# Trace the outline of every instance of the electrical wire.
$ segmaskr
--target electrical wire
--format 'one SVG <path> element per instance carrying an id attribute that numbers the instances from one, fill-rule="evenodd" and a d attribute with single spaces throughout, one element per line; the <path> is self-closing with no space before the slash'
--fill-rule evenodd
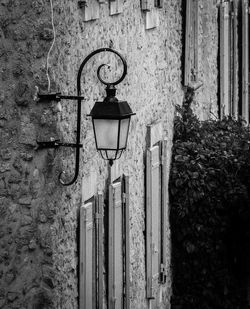
<path id="1" fill-rule="evenodd" d="M 50 0 L 51 12 L 51 21 L 53 32 L 53 40 L 47 55 L 46 64 L 46 74 L 48 81 L 48 92 L 50 92 L 51 82 L 49 74 L 49 62 L 50 54 L 52 50 L 55 43 L 56 34 L 55 30 L 54 21 L 53 2 L 53 0 Z"/>

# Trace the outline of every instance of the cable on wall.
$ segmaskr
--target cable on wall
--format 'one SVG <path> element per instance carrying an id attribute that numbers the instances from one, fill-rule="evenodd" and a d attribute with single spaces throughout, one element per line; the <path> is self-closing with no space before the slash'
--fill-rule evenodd
<path id="1" fill-rule="evenodd" d="M 49 73 L 49 62 L 50 54 L 52 50 L 55 43 L 56 31 L 55 33 L 54 19 L 53 4 L 53 0 L 50 0 L 51 12 L 51 20 L 53 32 L 53 40 L 47 55 L 46 64 L 46 74 L 48 81 L 48 92 L 50 92 L 51 83 Z"/>

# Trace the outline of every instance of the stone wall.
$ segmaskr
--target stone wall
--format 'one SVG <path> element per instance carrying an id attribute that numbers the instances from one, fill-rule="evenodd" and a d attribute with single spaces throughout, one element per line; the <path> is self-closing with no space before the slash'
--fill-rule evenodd
<path id="1" fill-rule="evenodd" d="M 81 156 L 80 175 L 77 183 L 69 187 L 62 187 L 58 182 L 58 173 L 64 169 L 72 176 L 74 165 L 74 153 L 69 150 L 36 150 L 36 140 L 60 139 L 69 142 L 74 142 L 76 125 L 75 104 L 70 101 L 63 101 L 59 104 L 51 103 L 38 103 L 36 99 L 37 90 L 46 92 L 49 88 L 46 73 L 47 56 L 53 40 L 50 2 L 46 0 L 0 0 L 0 74 L 1 78 L 0 97 L 0 308 L 51 308 L 74 309 L 78 307 L 78 246 L 78 216 L 82 193 L 81 183 L 94 169 L 97 174 L 97 189 L 103 190 L 108 176 L 107 165 L 96 152 L 91 125 L 86 116 L 96 100 L 104 97 L 104 88 L 97 80 L 93 67 L 99 63 L 99 57 L 89 64 L 83 73 L 83 94 L 86 99 L 83 104 L 82 117 L 82 141 L 84 149 Z M 159 9 L 160 24 L 156 29 L 145 30 L 145 17 L 140 8 L 140 1 L 124 1 L 123 13 L 110 17 L 107 3 L 101 4 L 101 17 L 95 21 L 84 22 L 81 11 L 74 0 L 53 0 L 53 7 L 56 38 L 48 60 L 51 83 L 50 91 L 60 91 L 66 94 L 76 94 L 76 76 L 80 63 L 89 53 L 98 48 L 111 46 L 127 58 L 128 75 L 118 87 L 117 97 L 128 101 L 136 115 L 132 120 L 127 151 L 119 161 L 120 173 L 126 172 L 130 176 L 131 278 L 131 308 L 149 308 L 145 296 L 145 220 L 144 159 L 146 143 L 146 125 L 163 119 L 165 133 L 169 143 L 169 164 L 171 156 L 171 143 L 173 127 L 174 105 L 182 103 L 183 93 L 181 82 L 181 61 L 183 38 L 181 0 L 164 1 L 163 9 Z M 197 113 L 206 118 L 210 110 L 216 110 L 217 74 L 217 48 L 218 40 L 215 1 L 204 1 L 200 5 L 201 18 L 199 48 L 201 76 L 204 86 L 197 96 Z M 161 306 L 168 309 L 171 292 L 170 251 L 168 251 L 168 281 L 163 290 Z M 118 69 L 114 59 L 106 58 L 112 64 Z"/>

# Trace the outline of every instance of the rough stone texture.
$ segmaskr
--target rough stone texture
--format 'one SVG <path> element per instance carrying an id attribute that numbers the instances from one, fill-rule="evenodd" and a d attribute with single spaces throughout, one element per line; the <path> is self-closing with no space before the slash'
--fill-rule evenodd
<path id="1" fill-rule="evenodd" d="M 46 58 L 53 39 L 49 0 L 0 0 L 0 225 L 0 308 L 8 309 L 15 308 L 47 308 L 74 309 L 78 307 L 78 289 L 77 268 L 78 260 L 77 231 L 79 207 L 81 202 L 81 179 L 88 175 L 91 168 L 96 170 L 98 179 L 98 189 L 104 189 L 107 181 L 107 165 L 96 152 L 91 124 L 86 115 L 93 105 L 94 101 L 103 97 L 105 88 L 98 82 L 93 68 L 106 61 L 111 64 L 112 71 L 104 74 L 113 79 L 113 70 L 119 75 L 119 66 L 112 56 L 98 56 L 87 65 L 83 73 L 82 93 L 87 99 L 83 102 L 82 121 L 82 142 L 85 148 L 82 153 L 80 176 L 77 183 L 67 188 L 59 185 L 57 178 L 59 172 L 64 168 L 71 177 L 74 167 L 74 158 L 72 150 L 35 150 L 36 140 L 47 140 L 53 138 L 60 138 L 65 141 L 74 142 L 76 125 L 75 104 L 69 101 L 62 101 L 60 106 L 50 102 L 36 103 L 37 86 L 42 91 L 47 91 Z M 149 308 L 145 295 L 145 261 L 144 160 L 146 141 L 146 125 L 160 119 L 164 120 L 164 129 L 169 142 L 169 163 L 171 155 L 171 143 L 173 127 L 174 105 L 182 103 L 183 93 L 181 83 L 181 58 L 183 39 L 181 0 L 164 1 L 164 8 L 159 10 L 160 24 L 158 28 L 145 31 L 144 13 L 140 11 L 140 1 L 124 1 L 123 14 L 110 17 L 107 4 L 102 4 L 100 20 L 84 23 L 76 0 L 54 0 L 54 17 L 56 33 L 56 40 L 49 59 L 51 83 L 51 91 L 61 90 L 65 94 L 76 94 L 76 77 L 79 66 L 84 57 L 97 48 L 111 46 L 125 56 L 128 64 L 128 76 L 118 87 L 118 98 L 127 100 L 136 114 L 132 120 L 128 145 L 128 149 L 119 162 L 121 171 L 130 175 L 131 275 L 131 308 Z M 199 41 L 200 75 L 204 85 L 197 95 L 197 113 L 205 119 L 211 110 L 216 112 L 217 88 L 217 51 L 218 43 L 216 2 L 202 0 L 200 6 L 200 37 Z M 168 256 L 168 281 L 159 293 L 158 308 L 169 308 L 171 292 L 170 250 Z"/>

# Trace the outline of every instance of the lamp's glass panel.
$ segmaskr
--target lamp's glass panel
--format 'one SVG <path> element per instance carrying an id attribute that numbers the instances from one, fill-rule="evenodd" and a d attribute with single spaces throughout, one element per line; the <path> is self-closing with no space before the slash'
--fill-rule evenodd
<path id="1" fill-rule="evenodd" d="M 120 134 L 119 145 L 119 149 L 125 148 L 126 146 L 128 134 L 130 121 L 130 118 L 125 118 L 127 119 L 122 119 L 120 125 Z"/>
<path id="2" fill-rule="evenodd" d="M 100 151 L 103 158 L 107 160 L 114 160 L 119 159 L 122 153 L 122 150 L 118 151 L 106 150 L 102 150 Z"/>
<path id="3" fill-rule="evenodd" d="M 118 129 L 119 124 L 119 120 L 105 119 L 93 119 L 94 128 L 95 132 L 96 138 L 97 149 L 117 149 Z"/>
<path id="4" fill-rule="evenodd" d="M 124 150 L 120 150 L 117 152 L 117 156 L 116 159 L 119 159 L 120 158 L 123 151 Z"/>
<path id="5" fill-rule="evenodd" d="M 109 151 L 105 152 L 107 153 L 107 159 L 115 160 L 116 158 L 116 153 L 118 152 L 114 151 Z"/>

